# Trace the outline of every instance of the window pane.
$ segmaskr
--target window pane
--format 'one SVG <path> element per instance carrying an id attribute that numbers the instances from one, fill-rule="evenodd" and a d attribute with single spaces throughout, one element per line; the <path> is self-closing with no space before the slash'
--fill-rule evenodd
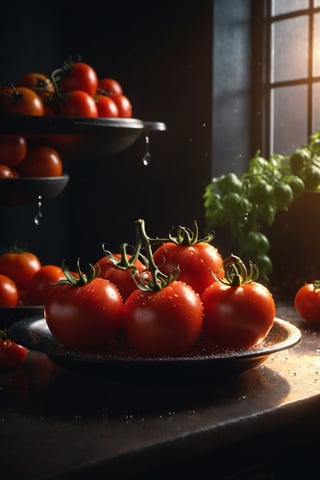
<path id="1" fill-rule="evenodd" d="M 314 5 L 315 7 L 319 7 L 320 5 L 320 0 L 314 0 Z"/>
<path id="2" fill-rule="evenodd" d="M 271 98 L 271 120 L 270 143 L 270 148 L 272 153 L 289 154 L 300 145 L 304 144 L 308 140 L 307 123 L 307 86 L 297 86 L 285 87 L 272 90 Z"/>
<path id="3" fill-rule="evenodd" d="M 313 133 L 319 130 L 320 130 L 320 83 L 315 83 L 313 86 L 313 112 L 312 127 L 312 131 Z"/>
<path id="4" fill-rule="evenodd" d="M 275 15 L 282 14 L 307 8 L 309 7 L 309 0 L 272 0 L 272 15 Z M 317 3 L 316 1 L 315 4 Z"/>
<path id="5" fill-rule="evenodd" d="M 313 61 L 313 75 L 318 76 L 320 75 L 320 14 L 315 14 L 314 17 L 314 40 Z"/>
<path id="6" fill-rule="evenodd" d="M 275 22 L 272 26 L 271 66 L 271 81 L 283 81 L 306 77 L 308 73 L 308 17 L 304 15 L 300 17 L 287 19 L 283 21 Z"/>

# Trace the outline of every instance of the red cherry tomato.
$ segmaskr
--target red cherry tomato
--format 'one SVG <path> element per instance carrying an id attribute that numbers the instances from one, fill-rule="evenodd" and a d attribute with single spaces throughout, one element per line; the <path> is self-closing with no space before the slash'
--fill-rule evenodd
<path id="1" fill-rule="evenodd" d="M 119 117 L 124 118 L 131 118 L 132 116 L 132 105 L 129 99 L 124 95 L 119 93 L 115 93 L 111 95 L 111 97 L 117 105 L 119 113 Z"/>
<path id="2" fill-rule="evenodd" d="M 27 348 L 14 342 L 6 336 L 6 332 L 0 330 L 0 369 L 9 369 L 16 368 L 23 364 L 27 356 L 28 352 Z"/>
<path id="3" fill-rule="evenodd" d="M 203 307 L 199 296 L 189 285 L 179 281 L 172 281 L 169 285 L 158 291 L 141 291 L 137 289 L 130 294 L 125 303 L 124 330 L 129 343 L 144 355 L 155 357 L 167 355 L 175 356 L 186 353 L 194 344 L 198 338 L 202 329 L 203 321 Z"/>
<path id="4" fill-rule="evenodd" d="M 60 154 L 52 147 L 45 145 L 34 145 L 29 147 L 25 159 L 18 165 L 17 169 L 21 177 L 54 177 L 61 176 L 63 172 L 63 163 Z"/>
<path id="5" fill-rule="evenodd" d="M 6 275 L 0 274 L 0 307 L 14 307 L 18 305 L 19 298 L 19 294 L 18 289 L 14 281 Z"/>
<path id="6" fill-rule="evenodd" d="M 55 92 L 54 86 L 50 78 L 42 73 L 34 72 L 30 72 L 21 76 L 16 83 L 16 86 L 21 87 L 21 86 L 29 88 L 36 92 L 42 100 L 46 100 L 52 96 Z"/>
<path id="7" fill-rule="evenodd" d="M 27 150 L 27 141 L 25 137 L 20 135 L 0 135 L 0 164 L 4 164 L 12 168 L 22 162 L 25 157 Z"/>
<path id="8" fill-rule="evenodd" d="M 93 118 L 98 116 L 98 111 L 96 103 L 94 99 L 91 95 L 84 91 L 80 90 L 74 90 L 69 93 L 61 99 L 58 109 L 59 116 L 72 117 L 88 117 Z"/>
<path id="9" fill-rule="evenodd" d="M 208 286 L 201 296 L 204 308 L 204 318 L 203 327 L 205 332 L 218 344 L 226 347 L 235 348 L 248 348 L 261 342 L 268 334 L 274 322 L 275 312 L 275 303 L 272 294 L 264 285 L 252 280 L 240 281 L 240 277 L 235 273 L 233 277 L 228 277 L 228 282 L 217 281 Z M 233 282 L 238 279 L 238 283 Z"/>
<path id="10" fill-rule="evenodd" d="M 97 106 L 98 116 L 98 117 L 115 118 L 119 117 L 119 111 L 117 105 L 111 97 L 103 95 L 96 95 L 95 97 L 95 101 Z"/>
<path id="11" fill-rule="evenodd" d="M 103 78 L 98 80 L 98 90 L 101 90 L 105 92 L 109 95 L 116 93 L 121 94 L 123 93 L 123 90 L 121 84 L 116 80 L 112 78 Z"/>
<path id="12" fill-rule="evenodd" d="M 38 94 L 33 90 L 29 88 L 25 87 L 12 87 L 8 89 L 3 89 L 0 93 L 0 103 L 1 111 L 6 114 L 30 115 L 31 116 L 43 116 L 44 112 L 44 106 L 42 101 Z"/>
<path id="13" fill-rule="evenodd" d="M 119 331 L 123 323 L 123 314 L 124 306 L 122 297 L 117 287 L 111 281 L 97 277 L 85 283 L 81 284 L 81 278 L 78 278 L 78 284 L 67 283 L 67 284 L 56 285 L 46 301 L 44 311 L 47 324 L 51 332 L 61 343 L 70 348 L 82 351 L 93 350 L 106 350 L 109 342 Z"/>
<path id="14" fill-rule="evenodd" d="M 223 259 L 217 248 L 210 244 L 211 236 L 209 236 L 205 239 L 198 239 L 198 234 L 196 229 L 193 233 L 184 227 L 179 227 L 176 239 L 172 237 L 174 241 L 170 242 L 165 242 L 156 249 L 153 254 L 155 262 L 158 266 L 165 274 L 169 274 L 179 267 L 180 272 L 178 280 L 183 281 L 192 286 L 195 291 L 200 294 L 204 291 L 206 287 L 215 281 L 214 274 L 221 278 L 224 274 L 223 265 Z"/>
<path id="15" fill-rule="evenodd" d="M 55 288 L 54 284 L 61 280 L 65 278 L 62 268 L 59 266 L 47 264 L 42 266 L 33 276 L 30 281 L 27 288 L 26 295 L 24 300 L 24 304 L 35 305 L 43 305 L 46 303 L 47 299 L 51 292 Z"/>
<path id="16" fill-rule="evenodd" d="M 0 255 L 0 273 L 7 276 L 13 280 L 19 289 L 25 289 L 29 283 L 34 274 L 41 268 L 41 263 L 38 257 L 34 254 L 30 252 L 24 251 L 12 251 Z"/>
<path id="17" fill-rule="evenodd" d="M 294 298 L 294 304 L 295 308 L 299 315 L 311 325 L 316 326 L 320 325 L 320 281 L 316 281 L 312 283 L 307 283 L 301 286 L 297 291 Z"/>
<path id="18" fill-rule="evenodd" d="M 8 166 L 4 164 L 0 164 L 0 177 L 1 179 L 10 178 L 16 178 L 16 175 L 13 169 Z"/>
<path id="19" fill-rule="evenodd" d="M 76 90 L 80 90 L 85 92 L 89 94 L 90 96 L 94 96 L 97 92 L 98 84 L 98 78 L 95 70 L 89 64 L 82 62 L 74 62 L 76 63 L 71 62 L 67 62 L 63 68 L 54 72 L 54 76 L 58 75 L 57 85 L 60 93 L 65 94 Z"/>
<path id="20" fill-rule="evenodd" d="M 132 291 L 134 291 L 137 287 L 132 277 L 132 269 L 134 268 L 140 273 L 144 271 L 145 267 L 141 261 L 137 260 L 132 263 L 130 262 L 131 256 L 127 254 L 127 261 L 121 261 L 121 253 L 117 253 L 111 256 L 106 255 L 97 261 L 95 265 L 95 269 L 99 268 L 98 276 L 109 280 L 117 286 L 124 300 L 125 301 Z"/>

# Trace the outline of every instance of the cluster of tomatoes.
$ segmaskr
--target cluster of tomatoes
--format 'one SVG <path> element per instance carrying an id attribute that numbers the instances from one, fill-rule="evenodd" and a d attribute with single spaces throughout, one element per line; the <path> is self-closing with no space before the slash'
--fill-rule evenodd
<path id="1" fill-rule="evenodd" d="M 269 290 L 246 274 L 235 275 L 237 281 L 232 280 L 231 264 L 241 261 L 237 257 L 224 261 L 216 247 L 204 239 L 200 239 L 183 227 L 179 227 L 177 237 L 170 236 L 166 239 L 152 239 L 146 235 L 143 220 L 137 220 L 138 241 L 133 253 L 127 254 L 126 244 L 122 244 L 119 253 L 106 252 L 85 274 L 78 263 L 76 272 L 72 273 L 63 265 L 65 280 L 54 287 L 44 306 L 45 319 L 52 334 L 66 347 L 82 351 L 107 352 L 114 339 L 122 339 L 129 352 L 152 357 L 186 355 L 205 337 L 225 349 L 247 348 L 256 344 L 264 339 L 273 325 L 275 313 L 275 303 Z"/>
<path id="2" fill-rule="evenodd" d="M 14 249 L 12 252 L 7 252 L 0 255 L 0 307 L 14 307 L 26 305 L 43 305 L 50 292 L 53 288 L 53 284 L 64 277 L 61 266 L 51 265 L 43 265 L 38 256 L 31 252 Z M 27 357 L 28 349 L 22 345 L 20 345 L 8 338 L 6 330 L 0 330 L 0 368 L 15 368 L 21 365 Z"/>
<path id="3" fill-rule="evenodd" d="M 116 79 L 105 77 L 99 77 L 95 69 L 90 65 L 81 61 L 75 61 L 68 59 L 61 68 L 55 69 L 49 76 L 41 72 L 30 72 L 23 75 L 12 85 L 3 85 L 0 89 L 0 114 L 28 115 L 37 116 L 50 115 L 66 117 L 89 117 L 128 118 L 132 117 L 132 104 L 128 97 L 124 95 L 122 86 Z"/>
<path id="4" fill-rule="evenodd" d="M 63 175 L 63 161 L 59 152 L 50 146 L 41 144 L 31 144 L 25 136 L 21 135 L 7 134 L 9 135 L 2 134 L 0 137 L 0 179 L 9 178 L 42 177 L 55 177 Z"/>
<path id="5" fill-rule="evenodd" d="M 53 286 L 52 284 L 65 277 L 64 276 L 61 266 L 48 264 L 43 264 L 39 258 L 35 253 L 15 248 L 11 251 L 0 254 L 0 307 L 12 307 L 30 305 L 43 305 Z"/>

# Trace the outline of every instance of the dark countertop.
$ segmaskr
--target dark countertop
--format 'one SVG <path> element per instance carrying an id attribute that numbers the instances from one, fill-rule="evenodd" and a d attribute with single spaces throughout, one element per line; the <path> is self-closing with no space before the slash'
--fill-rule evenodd
<path id="1" fill-rule="evenodd" d="M 293 465 L 296 471 L 312 463 L 312 449 L 320 423 L 318 412 L 320 408 L 320 331 L 309 330 L 298 317 L 290 304 L 277 303 L 277 317 L 290 321 L 302 329 L 302 340 L 298 345 L 269 356 L 263 364 L 233 377 L 198 382 L 138 383 L 93 378 L 81 373 L 65 369 L 55 364 L 45 355 L 39 352 L 30 352 L 26 362 L 21 368 L 0 374 L 0 445 L 1 479 L 37 480 L 50 479 L 95 479 L 190 478 L 208 478 L 208 472 L 213 472 L 221 478 L 237 474 L 241 478 L 248 478 L 251 470 L 268 471 Z"/>

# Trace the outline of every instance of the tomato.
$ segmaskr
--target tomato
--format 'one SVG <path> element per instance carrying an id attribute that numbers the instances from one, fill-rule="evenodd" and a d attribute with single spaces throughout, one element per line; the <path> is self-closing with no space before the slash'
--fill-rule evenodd
<path id="1" fill-rule="evenodd" d="M 54 285 L 56 283 L 60 280 L 65 278 L 62 268 L 59 266 L 47 264 L 42 266 L 33 276 L 30 281 L 28 285 L 26 293 L 26 297 L 24 300 L 24 304 L 35 305 L 44 305 L 51 291 L 55 288 Z"/>
<path id="2" fill-rule="evenodd" d="M 0 274 L 0 307 L 14 307 L 18 305 L 19 295 L 18 289 L 14 281 L 6 275 Z"/>
<path id="3" fill-rule="evenodd" d="M 127 341 L 141 353 L 152 357 L 170 355 L 174 356 L 186 353 L 194 344 L 201 333 L 203 322 L 203 307 L 199 295 L 188 285 L 180 281 L 173 281 L 159 291 L 141 291 L 137 289 L 130 294 L 125 303 L 124 330 Z"/>
<path id="4" fill-rule="evenodd" d="M 112 78 L 103 78 L 98 80 L 98 90 L 101 90 L 105 92 L 110 95 L 115 93 L 122 94 L 123 90 L 121 84 L 116 80 Z"/>
<path id="5" fill-rule="evenodd" d="M 25 137 L 21 135 L 0 135 L 0 164 L 4 164 L 12 168 L 22 162 L 25 157 L 27 150 L 27 141 Z"/>
<path id="6" fill-rule="evenodd" d="M 236 349 L 245 349 L 253 346 L 261 342 L 268 334 L 273 324 L 275 315 L 275 303 L 271 292 L 263 285 L 256 281 L 245 271 L 245 274 L 242 273 L 242 267 L 239 263 L 240 259 L 236 257 L 232 256 L 232 265 L 237 264 L 237 268 L 230 272 L 228 266 L 225 266 L 226 275 L 227 277 L 225 281 L 218 281 L 208 286 L 201 296 L 204 308 L 204 314 L 203 329 L 217 344 Z M 227 259 L 224 264 L 227 265 Z"/>
<path id="7" fill-rule="evenodd" d="M 15 178 L 16 176 L 13 169 L 12 169 L 8 166 L 4 164 L 0 164 L 0 177 L 1 179 L 10 178 Z"/>
<path id="8" fill-rule="evenodd" d="M 14 342 L 8 338 L 5 331 L 0 331 L 0 368 L 5 369 L 17 368 L 24 362 L 27 356 L 28 352 L 27 348 Z"/>
<path id="9" fill-rule="evenodd" d="M 95 101 L 97 106 L 98 114 L 99 117 L 105 117 L 114 118 L 119 117 L 119 111 L 117 106 L 113 99 L 110 96 L 100 95 L 99 94 L 95 96 Z"/>
<path id="10" fill-rule="evenodd" d="M 82 62 L 76 62 L 70 61 L 65 63 L 64 67 L 53 72 L 53 78 L 56 78 L 59 91 L 62 95 L 76 90 L 81 90 L 87 93 L 91 96 L 93 96 L 97 93 L 98 83 L 98 78 L 95 70 L 89 64 Z"/>
<path id="11" fill-rule="evenodd" d="M 25 159 L 18 165 L 17 169 L 21 177 L 54 177 L 61 176 L 63 172 L 63 163 L 60 154 L 52 147 L 45 145 L 34 145 L 29 147 Z"/>
<path id="12" fill-rule="evenodd" d="M 36 92 L 42 100 L 46 100 L 52 96 L 55 92 L 53 83 L 49 77 L 42 73 L 34 72 L 30 72 L 21 76 L 16 83 L 16 86 L 21 87 L 21 86 L 29 88 Z"/>
<path id="13" fill-rule="evenodd" d="M 111 95 L 111 97 L 117 105 L 119 113 L 119 117 L 124 118 L 131 118 L 132 116 L 132 105 L 129 99 L 124 95 L 119 93 L 115 93 Z"/>
<path id="14" fill-rule="evenodd" d="M 320 325 L 320 281 L 317 280 L 311 283 L 307 283 L 301 286 L 297 291 L 294 298 L 294 304 L 295 308 L 299 315 L 305 319 L 310 325 L 316 326 Z"/>
<path id="15" fill-rule="evenodd" d="M 25 87 L 11 87 L 11 90 L 5 90 L 0 92 L 0 103 L 1 111 L 6 114 L 30 115 L 31 116 L 43 116 L 44 112 L 44 106 L 42 101 L 38 94 L 33 90 L 29 88 Z"/>
<path id="16" fill-rule="evenodd" d="M 141 272 L 145 271 L 145 265 L 139 260 L 133 260 L 131 255 L 124 256 L 120 252 L 112 255 L 106 255 L 97 261 L 94 267 L 98 272 L 98 276 L 109 280 L 117 286 L 124 300 L 125 301 L 132 291 L 134 291 L 137 287 L 132 277 L 133 271 Z"/>
<path id="17" fill-rule="evenodd" d="M 52 334 L 66 347 L 82 351 L 93 350 L 105 350 L 109 342 L 118 332 L 122 326 L 123 322 L 124 303 L 118 288 L 109 280 L 93 276 L 97 273 L 93 270 L 93 274 L 86 276 L 79 273 L 78 278 L 73 276 L 69 283 L 55 285 L 46 302 L 44 308 L 45 319 Z"/>
<path id="18" fill-rule="evenodd" d="M 214 274 L 221 278 L 224 274 L 223 267 L 223 260 L 221 255 L 216 247 L 209 243 L 212 237 L 210 236 L 206 239 L 198 240 L 197 231 L 193 239 L 188 237 L 188 233 L 185 227 L 180 227 L 176 238 L 171 237 L 173 241 L 165 242 L 156 249 L 153 253 L 154 260 L 161 271 L 167 274 L 173 271 L 178 267 L 180 271 L 178 279 L 185 282 L 191 286 L 197 293 L 201 294 L 207 286 L 215 281 Z"/>
<path id="19" fill-rule="evenodd" d="M 41 263 L 38 257 L 34 254 L 30 252 L 26 251 L 13 250 L 12 252 L 7 252 L 0 255 L 0 273 L 7 276 L 13 280 L 19 289 L 23 289 L 27 287 L 28 284 L 33 276 L 41 267 Z"/>
<path id="20" fill-rule="evenodd" d="M 84 91 L 80 90 L 74 90 L 69 93 L 64 97 L 60 101 L 58 109 L 58 113 L 60 116 L 71 117 L 88 117 L 93 118 L 98 116 L 98 109 L 95 101 L 93 97 L 89 94 Z"/>

